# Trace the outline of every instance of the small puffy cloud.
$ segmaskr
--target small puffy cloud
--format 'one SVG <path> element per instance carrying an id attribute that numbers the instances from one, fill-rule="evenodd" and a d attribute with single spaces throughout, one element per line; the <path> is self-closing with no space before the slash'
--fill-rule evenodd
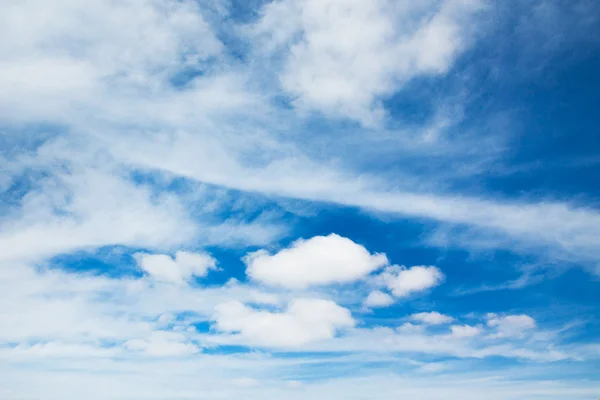
<path id="1" fill-rule="evenodd" d="M 294 299 L 284 312 L 275 312 L 251 308 L 238 301 L 232 301 L 218 305 L 215 309 L 214 318 L 217 330 L 224 332 L 237 333 L 249 344 L 270 347 L 297 347 L 315 341 L 333 338 L 339 329 L 353 327 L 355 322 L 349 310 L 338 305 L 334 301 L 319 299 Z"/>
<path id="2" fill-rule="evenodd" d="M 488 319 L 487 324 L 489 327 L 496 328 L 496 333 L 491 336 L 498 338 L 521 337 L 528 331 L 535 329 L 536 323 L 534 319 L 529 316 L 524 314 L 520 315 L 515 315 L 499 316 L 495 314 L 488 314 Z"/>
<path id="3" fill-rule="evenodd" d="M 384 272 L 379 275 L 378 280 L 390 290 L 395 297 L 405 297 L 410 295 L 439 285 L 444 279 L 444 275 L 436 266 L 416 266 L 409 268 L 397 266 L 389 266 Z"/>
<path id="4" fill-rule="evenodd" d="M 178 251 L 173 258 L 168 255 L 158 254 L 137 253 L 133 256 L 140 268 L 149 274 L 150 276 L 159 281 L 169 282 L 179 284 L 185 284 L 192 276 L 201 277 L 206 276 L 210 269 L 216 269 L 216 260 L 210 255 L 206 253 L 195 253 L 183 251 Z"/>
<path id="5" fill-rule="evenodd" d="M 454 325 L 450 327 L 451 331 L 451 336 L 455 338 L 463 338 L 476 336 L 480 334 L 482 330 L 481 327 L 476 327 L 468 325 Z"/>
<path id="6" fill-rule="evenodd" d="M 421 322 L 428 325 L 438 325 L 448 323 L 454 320 L 452 317 L 433 311 L 435 312 L 427 312 L 417 313 L 410 316 L 410 320 Z"/>
<path id="7" fill-rule="evenodd" d="M 243 259 L 247 266 L 247 275 L 256 281 L 271 285 L 295 289 L 300 289 L 315 285 L 322 285 L 353 282 L 389 263 L 385 254 L 372 254 L 362 246 L 347 238 L 334 234 L 326 236 L 316 236 L 308 240 L 301 239 L 294 242 L 291 246 L 272 255 L 264 250 L 250 253 Z"/>
<path id="8" fill-rule="evenodd" d="M 407 322 L 397 328 L 397 331 L 402 334 L 419 334 L 424 332 L 426 328 L 422 325 L 416 325 L 409 322 Z"/>
<path id="9" fill-rule="evenodd" d="M 393 297 L 388 294 L 378 290 L 376 290 L 371 292 L 365 300 L 364 305 L 367 307 L 372 308 L 381 307 L 385 307 L 394 303 Z"/>

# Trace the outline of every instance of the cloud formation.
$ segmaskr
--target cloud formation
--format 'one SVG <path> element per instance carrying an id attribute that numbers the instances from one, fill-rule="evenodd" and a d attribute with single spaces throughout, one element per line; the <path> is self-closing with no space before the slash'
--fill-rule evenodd
<path id="1" fill-rule="evenodd" d="M 432 288 L 442 283 L 444 279 L 444 275 L 437 267 L 431 266 L 416 266 L 408 268 L 394 265 L 386 268 L 377 278 L 380 282 L 390 290 L 395 297 L 403 297 Z"/>
<path id="2" fill-rule="evenodd" d="M 385 307 L 390 305 L 394 303 L 393 297 L 388 294 L 378 290 L 373 290 L 375 291 L 370 292 L 366 299 L 364 303 L 366 307 L 372 307 L 370 308 L 381 307 Z"/>
<path id="3" fill-rule="evenodd" d="M 271 347 L 291 347 L 300 346 L 315 341 L 333 338 L 338 329 L 353 327 L 355 323 L 352 317 L 350 311 L 328 300 L 316 299 L 304 299 L 300 298 L 292 301 L 284 312 L 274 312 L 252 309 L 236 301 L 220 304 L 215 309 L 216 328 L 220 331 L 238 333 L 249 344 Z"/>
<path id="4" fill-rule="evenodd" d="M 347 238 L 334 234 L 326 236 L 318 236 L 305 240 L 301 239 L 294 242 L 288 247 L 272 255 L 263 250 L 248 254 L 244 259 L 247 266 L 247 275 L 256 281 L 271 285 L 302 289 L 314 285 L 324 285 L 338 283 L 349 283 L 365 277 L 388 263 L 387 257 L 383 254 L 372 254 L 362 246 Z"/>
<path id="5" fill-rule="evenodd" d="M 400 2 L 381 0 L 367 2 L 355 0 L 348 1 L 334 0 L 286 0 L 267 4 L 262 11 L 261 19 L 252 27 L 253 34 L 264 40 L 263 46 L 268 50 L 283 49 L 284 64 L 280 77 L 281 85 L 290 95 L 297 107 L 355 119 L 367 125 L 377 124 L 383 116 L 382 98 L 395 92 L 403 84 L 416 76 L 442 74 L 449 69 L 457 56 L 466 47 L 466 23 L 483 5 L 478 1 L 444 1 L 425 4 L 404 1 Z"/>
<path id="6" fill-rule="evenodd" d="M 597 91 L 589 61 L 598 50 L 599 8 L 590 0 L 507 2 L 497 7 L 484 0 L 281 0 L 264 2 L 125 0 L 119 2 L 62 0 L 5 1 L 0 4 L 0 329 L 0 398 L 190 398 L 200 393 L 208 399 L 455 398 L 589 398 L 600 390 L 594 380 L 600 351 L 594 342 L 595 282 L 563 271 L 575 267 L 599 274 L 600 218 L 594 185 L 580 183 L 597 174 L 593 140 L 581 133 L 596 125 L 587 113 Z M 556 285 L 539 285 L 533 297 L 529 284 L 556 278 Z M 561 160 L 570 151 L 577 168 L 569 171 Z M 498 290 L 468 290 L 471 285 Z"/>
<path id="7" fill-rule="evenodd" d="M 441 314 L 438 312 L 432 311 L 434 312 L 427 312 L 417 313 L 410 316 L 410 320 L 421 322 L 430 325 L 438 325 L 448 323 L 453 321 L 454 319 L 447 315 Z"/>
<path id="8" fill-rule="evenodd" d="M 157 254 L 135 253 L 134 257 L 138 263 L 140 268 L 157 280 L 179 284 L 183 284 L 193 277 L 205 277 L 211 269 L 216 269 L 216 261 L 210 254 L 204 253 L 195 253 L 183 251 L 178 251 L 173 258 L 167 255 L 161 254 Z"/>

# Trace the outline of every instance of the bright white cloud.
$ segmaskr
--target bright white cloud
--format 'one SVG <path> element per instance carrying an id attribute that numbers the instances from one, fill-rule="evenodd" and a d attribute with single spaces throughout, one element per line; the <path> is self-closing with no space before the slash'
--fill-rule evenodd
<path id="1" fill-rule="evenodd" d="M 577 207 L 567 203 L 533 202 L 518 201 L 502 202 L 468 196 L 451 196 L 434 193 L 419 193 L 385 188 L 392 183 L 382 182 L 382 178 L 338 170 L 330 166 L 312 162 L 309 158 L 296 156 L 289 159 L 275 159 L 262 168 L 246 168 L 229 153 L 223 166 L 215 166 L 215 162 L 200 164 L 196 161 L 196 155 L 189 152 L 189 148 L 203 146 L 203 140 L 177 139 L 165 145 L 171 149 L 166 157 L 162 140 L 139 145 L 139 141 L 132 141 L 125 152 L 113 147 L 124 160 L 135 165 L 167 171 L 201 181 L 240 190 L 314 201 L 323 201 L 410 217 L 425 218 L 452 226 L 464 227 L 473 233 L 474 239 L 487 240 L 490 246 L 539 253 L 541 248 L 546 255 L 549 249 L 561 259 L 573 260 L 593 265 L 595 271 L 600 239 L 600 213 L 593 208 Z M 433 238 L 432 244 L 444 247 L 450 245 L 473 247 L 476 240 L 460 240 L 460 234 L 451 237 Z M 217 148 L 219 154 L 223 152 L 224 148 Z"/>
<path id="2" fill-rule="evenodd" d="M 388 294 L 378 290 L 370 292 L 364 302 L 364 306 L 371 308 L 381 307 L 385 307 L 394 303 L 393 297 Z"/>
<path id="3" fill-rule="evenodd" d="M 292 301 L 284 312 L 275 312 L 254 309 L 247 306 L 238 301 L 232 301 L 218 305 L 215 309 L 214 319 L 218 330 L 225 332 L 238 333 L 246 344 L 270 347 L 298 347 L 316 341 L 333 338 L 338 330 L 351 327 L 355 324 L 350 311 L 329 300 L 315 299 L 297 299 Z"/>
<path id="4" fill-rule="evenodd" d="M 270 3 L 264 7 L 261 20 L 253 27 L 253 34 L 263 41 L 264 50 L 285 53 L 284 68 L 280 75 L 282 85 L 294 98 L 297 107 L 355 119 L 367 124 L 374 124 L 381 118 L 383 111 L 379 103 L 382 97 L 394 93 L 402 84 L 416 76 L 445 73 L 466 45 L 466 22 L 481 6 L 480 1 L 461 1 L 421 2 L 378 0 L 369 1 L 353 0 L 285 0 L 280 2 Z"/>
<path id="5" fill-rule="evenodd" d="M 498 338 L 521 337 L 536 328 L 536 323 L 534 319 L 527 315 L 513 315 L 499 316 L 495 314 L 490 314 L 488 317 L 487 325 L 496 329 L 496 333 L 492 335 Z"/>
<path id="6" fill-rule="evenodd" d="M 479 335 L 483 330 L 479 327 L 472 326 L 466 325 L 454 325 L 450 327 L 451 331 L 451 336 L 455 338 L 464 338 L 473 337 Z"/>
<path id="7" fill-rule="evenodd" d="M 421 322 L 430 325 L 438 325 L 447 323 L 452 322 L 455 318 L 433 311 L 435 312 L 427 312 L 417 313 L 410 316 L 410 320 Z"/>
<path id="8" fill-rule="evenodd" d="M 431 266 L 416 266 L 408 268 L 399 266 L 389 266 L 376 279 L 388 288 L 395 297 L 405 297 L 434 287 L 442 283 L 444 279 L 444 275 L 437 267 Z"/>
<path id="9" fill-rule="evenodd" d="M 142 269 L 155 279 L 178 284 L 184 284 L 193 277 L 205 277 L 211 269 L 216 269 L 216 261 L 209 253 L 195 253 L 183 251 L 177 251 L 174 258 L 167 255 L 159 254 L 136 253 L 134 257 Z"/>
<path id="10" fill-rule="evenodd" d="M 347 238 L 334 234 L 326 236 L 318 236 L 305 240 L 301 239 L 292 243 L 290 247 L 273 254 L 263 250 L 248 254 L 244 259 L 247 266 L 247 275 L 256 281 L 271 285 L 281 286 L 289 288 L 305 288 L 312 285 L 322 285 L 353 282 L 364 277 L 388 263 L 387 257 L 383 254 L 372 254 L 362 246 Z"/>
<path id="11" fill-rule="evenodd" d="M 3 4 L 0 16 L 0 35 L 9 39 L 0 44 L 0 86 L 4 89 L 0 94 L 0 115 L 21 120 L 29 118 L 58 118 L 71 124 L 77 113 L 95 104 L 101 110 L 108 109 L 102 101 L 131 98 L 132 93 L 160 94 L 161 87 L 170 76 L 187 67 L 196 67 L 208 58 L 219 54 L 223 48 L 203 18 L 195 2 L 187 0 L 174 3 L 168 1 L 130 0 L 110 4 L 101 0 L 91 0 L 84 3 L 74 0 L 55 0 L 50 8 L 45 1 L 34 0 L 25 2 L 10 2 Z M 127 113 L 128 106 L 124 104 L 122 112 Z"/>
<path id="12" fill-rule="evenodd" d="M 33 189 L 23 197 L 19 208 L 3 216 L 0 231 L 0 259 L 18 262 L 25 260 L 40 261 L 58 254 L 113 245 L 162 249 L 186 243 L 197 235 L 197 227 L 177 197 L 166 192 L 154 197 L 149 186 L 136 184 L 126 178 L 102 170 L 88 169 L 70 174 L 58 172 L 38 181 Z"/>

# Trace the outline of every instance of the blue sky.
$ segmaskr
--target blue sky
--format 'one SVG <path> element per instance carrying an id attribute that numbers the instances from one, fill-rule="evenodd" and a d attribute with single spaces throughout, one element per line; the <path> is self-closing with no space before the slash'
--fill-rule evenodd
<path id="1" fill-rule="evenodd" d="M 600 5 L 592 0 L 538 0 L 493 2 L 485 0 L 299 0 L 257 1 L 128 0 L 124 1 L 5 1 L 0 7 L 0 240 L 0 398 L 81 399 L 443 399 L 591 399 L 600 394 L 600 136 L 598 132 L 600 93 Z"/>

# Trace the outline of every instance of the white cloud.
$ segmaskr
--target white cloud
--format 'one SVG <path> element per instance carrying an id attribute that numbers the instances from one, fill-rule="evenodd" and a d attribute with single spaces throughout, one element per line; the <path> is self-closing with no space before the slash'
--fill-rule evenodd
<path id="1" fill-rule="evenodd" d="M 312 285 L 322 285 L 353 282 L 364 277 L 388 263 L 387 257 L 383 254 L 372 254 L 362 246 L 347 238 L 334 234 L 326 236 L 318 236 L 305 240 L 301 239 L 294 242 L 291 246 L 272 255 L 263 250 L 248 254 L 244 259 L 247 266 L 246 274 L 254 280 L 270 285 L 276 285 L 291 288 L 305 288 Z"/>
<path id="2" fill-rule="evenodd" d="M 271 94 L 249 91 L 247 69 L 229 66 L 196 78 L 186 90 L 173 88 L 168 80 L 200 59 L 200 67 L 211 58 L 223 63 L 224 45 L 217 40 L 195 2 L 129 1 L 115 5 L 96 0 L 82 4 L 73 0 L 58 0 L 48 14 L 40 12 L 46 2 L 38 1 L 4 3 L 0 23 L 2 37 L 0 79 L 6 89 L 0 93 L 0 117 L 8 121 L 43 122 L 69 127 L 68 143 L 90 143 L 91 150 L 76 154 L 87 162 L 98 158 L 98 147 L 115 156 L 118 163 L 152 170 L 156 169 L 225 187 L 272 195 L 331 202 L 412 217 L 427 218 L 447 224 L 475 227 L 477 236 L 492 237 L 494 246 L 546 254 L 549 247 L 557 250 L 560 259 L 593 263 L 593 272 L 597 270 L 600 217 L 597 209 L 559 202 L 497 201 L 483 198 L 392 189 L 398 185 L 384 176 L 369 176 L 351 165 L 334 169 L 331 164 L 317 162 L 310 157 L 313 147 L 302 144 L 297 148 L 266 132 L 291 116 L 270 108 L 264 100 Z M 370 33 L 354 45 L 341 40 L 342 57 L 364 47 L 379 54 L 378 47 L 363 42 L 387 44 L 385 37 L 371 22 L 380 20 L 400 30 L 394 38 L 407 38 L 420 44 L 408 59 L 425 71 L 446 69 L 465 46 L 464 23 L 478 6 L 478 1 L 391 2 L 393 11 L 382 13 L 384 2 L 330 2 L 331 15 L 317 2 L 286 1 L 268 4 L 255 32 L 261 37 L 276 33 L 277 46 L 289 49 L 292 37 L 299 32 L 306 36 L 291 47 L 306 48 L 288 56 L 302 61 L 312 50 L 328 59 L 336 31 L 345 32 L 344 22 L 360 20 L 361 10 Z M 346 57 L 333 58 L 332 64 L 343 63 L 343 73 L 331 72 L 342 80 L 350 79 L 350 93 L 356 86 L 373 95 L 345 96 L 343 90 L 337 95 L 342 101 L 320 100 L 317 87 L 303 85 L 293 90 L 317 93 L 306 97 L 308 102 L 323 101 L 333 109 L 364 106 L 368 113 L 351 113 L 368 121 L 377 115 L 376 98 L 383 96 L 376 83 L 388 73 L 363 75 L 364 57 L 348 65 Z M 246 229 L 243 235 L 246 241 L 251 237 L 273 238 L 278 232 Z M 346 7 L 349 19 L 340 19 L 343 26 L 323 24 Z M 298 71 L 310 73 L 315 66 L 298 64 Z M 246 120 L 243 138 L 237 124 L 242 116 Z M 63 226 L 53 226 L 51 230 L 65 236 Z M 216 237 L 226 235 L 223 230 L 216 229 Z M 385 51 L 382 60 L 396 53 Z M 261 70 L 272 64 L 267 62 L 258 66 Z M 457 245 L 471 246 L 466 240 Z M 64 157 L 75 157 L 72 151 Z"/>
<path id="3" fill-rule="evenodd" d="M 570 359 L 575 360 L 579 356 L 568 346 L 564 346 L 543 335 L 522 340 L 523 338 L 510 338 L 500 343 L 485 333 L 482 326 L 455 325 L 448 333 L 429 331 L 426 325 L 416 325 L 408 322 L 394 329 L 382 326 L 349 329 L 345 334 L 330 341 L 310 344 L 302 350 L 315 352 L 368 353 L 390 354 L 390 352 L 436 355 L 458 358 L 484 358 L 496 356 L 540 362 L 551 362 Z M 596 355 L 588 355 L 588 358 L 595 359 Z"/>
<path id="4" fill-rule="evenodd" d="M 87 343 L 108 342 L 112 343 L 149 338 L 152 331 L 170 329 L 186 330 L 193 321 L 209 321 L 216 305 L 233 299 L 249 303 L 275 305 L 281 301 L 279 293 L 261 290 L 237 283 L 216 287 L 179 286 L 147 279 L 118 278 L 66 272 L 58 269 L 35 268 L 26 264 L 0 263 L 0 289 L 6 304 L 18 304 L 18 307 L 7 307 L 0 315 L 0 342 L 9 343 L 59 342 L 65 345 Z M 180 312 L 186 312 L 191 319 L 182 321 L 174 317 Z"/>
<path id="5" fill-rule="evenodd" d="M 499 316 L 495 314 L 490 314 L 488 317 L 487 325 L 496 329 L 496 333 L 492 335 L 493 337 L 500 338 L 521 337 L 532 330 L 536 328 L 536 323 L 534 319 L 527 315 L 515 315 Z"/>
<path id="6" fill-rule="evenodd" d="M 24 2 L 14 2 L 3 4 L 0 20 L 0 35 L 9 39 L 0 44 L 0 85 L 4 89 L 0 95 L 0 115 L 21 120 L 28 118 L 58 118 L 64 121 L 74 117 L 74 113 L 94 104 L 105 110 L 102 101 L 114 94 L 124 99 L 134 93 L 157 93 L 166 79 L 180 70 L 190 66 L 196 66 L 208 58 L 219 54 L 222 48 L 194 2 L 186 0 L 175 3 L 164 1 L 138 0 L 109 3 L 99 0 L 92 0 L 82 3 L 76 0 L 54 0 L 51 8 L 46 9 L 47 2 L 38 0 Z"/>
<path id="7" fill-rule="evenodd" d="M 201 346 L 236 344 L 266 348 L 326 352 L 361 353 L 400 352 L 484 358 L 497 355 L 542 361 L 552 361 L 572 357 L 560 345 L 555 336 L 540 334 L 523 343 L 517 338 L 506 338 L 508 343 L 489 345 L 477 336 L 460 340 L 460 345 L 449 343 L 447 334 L 428 334 L 425 325 L 405 324 L 396 331 L 388 328 L 372 328 L 352 329 L 354 322 L 349 310 L 328 300 L 308 299 L 292 301 L 284 311 L 272 311 L 279 303 L 275 294 L 261 293 L 251 287 L 233 282 L 222 287 L 208 288 L 153 283 L 145 279 L 116 279 L 54 271 L 41 271 L 23 266 L 11 269 L 0 263 L 0 286 L 5 304 L 20 304 L 0 312 L 0 342 L 21 344 L 18 351 L 25 352 L 32 357 L 79 358 L 95 359 L 122 355 L 132 358 L 145 355 L 163 356 L 192 354 Z M 215 328 L 222 324 L 223 333 L 200 333 L 192 329 L 195 322 L 207 321 L 216 318 Z M 257 300 L 266 305 L 261 309 L 251 308 L 243 304 L 256 304 Z M 125 343 L 127 345 L 107 348 L 105 343 Z M 185 313 L 185 318 L 173 318 L 178 313 Z M 42 344 L 30 350 L 37 343 L 54 343 L 46 346 Z M 289 294 L 277 293 L 285 299 Z"/>
<path id="8" fill-rule="evenodd" d="M 417 76 L 445 73 L 466 45 L 466 22 L 481 5 L 479 1 L 461 1 L 421 2 L 378 0 L 369 1 L 351 0 L 285 0 L 280 2 L 270 3 L 263 9 L 262 18 L 253 28 L 254 35 L 263 39 L 263 47 L 269 51 L 284 49 L 285 59 L 280 78 L 283 87 L 292 96 L 297 107 L 316 110 L 330 114 L 355 119 L 367 124 L 374 124 L 381 118 L 383 110 L 379 104 L 381 98 L 394 92 L 405 82 Z"/>
<path id="9" fill-rule="evenodd" d="M 251 400 L 284 398 L 292 400 L 346 398 L 389 400 L 401 398 L 417 398 L 425 400 L 437 400 L 450 397 L 468 400 L 519 400 L 525 396 L 556 400 L 564 399 L 581 400 L 593 398 L 600 388 L 597 382 L 572 378 L 557 378 L 552 373 L 562 368 L 562 364 L 548 374 L 548 364 L 538 368 L 535 364 L 527 366 L 534 375 L 543 372 L 540 378 L 523 380 L 522 371 L 495 367 L 479 368 L 482 364 L 475 359 L 456 367 L 469 373 L 452 371 L 453 363 L 444 363 L 448 368 L 438 375 L 423 375 L 421 368 L 412 373 L 410 367 L 425 365 L 425 363 L 411 364 L 409 360 L 391 357 L 386 359 L 397 369 L 399 365 L 409 367 L 401 373 L 373 371 L 365 377 L 329 376 L 325 379 L 314 379 L 315 363 L 326 363 L 328 372 L 334 372 L 336 364 L 347 361 L 339 358 L 332 364 L 330 358 L 319 358 L 312 355 L 289 360 L 262 354 L 238 355 L 205 355 L 182 359 L 164 358 L 157 362 L 137 358 L 99 359 L 85 363 L 70 359 L 37 360 L 36 368 L 16 358 L 5 358 L 5 352 L 0 349 L 0 398 L 42 398 L 72 400 L 84 398 L 92 400 L 114 400 L 126 398 L 131 400 L 187 398 L 201 392 L 207 400 L 244 398 Z M 365 356 L 340 365 L 344 370 L 364 367 Z M 302 381 L 302 385 L 289 383 L 290 375 Z"/>
<path id="10" fill-rule="evenodd" d="M 159 254 L 135 253 L 134 257 L 142 269 L 155 279 L 178 284 L 183 284 L 193 277 L 205 277 L 211 269 L 216 269 L 216 261 L 209 253 L 194 253 L 183 251 L 177 251 L 174 258 L 167 255 Z"/>
<path id="11" fill-rule="evenodd" d="M 435 312 L 427 312 L 417 313 L 410 316 L 410 320 L 418 321 L 430 325 L 438 325 L 447 323 L 452 322 L 455 318 L 433 311 Z"/>
<path id="12" fill-rule="evenodd" d="M 170 357 L 191 355 L 199 352 L 201 350 L 195 345 L 187 341 L 184 335 L 178 333 L 165 331 L 156 331 L 146 338 L 130 339 L 124 343 L 124 347 L 129 350 L 136 352 L 141 352 L 145 355 L 159 357 Z"/>
<path id="13" fill-rule="evenodd" d="M 466 338 L 476 336 L 480 334 L 482 330 L 480 327 L 476 327 L 467 325 L 453 325 L 450 327 L 451 331 L 451 336 L 455 338 Z"/>
<path id="14" fill-rule="evenodd" d="M 302 119 L 289 112 L 268 107 L 273 92 L 257 92 L 252 68 L 231 61 L 203 15 L 215 16 L 193 0 L 125 0 L 120 2 L 63 0 L 4 1 L 0 7 L 0 117 L 4 129 L 15 129 L 16 145 L 2 146 L 1 162 L 10 172 L 0 171 L 2 191 L 14 185 L 18 193 L 4 192 L 0 222 L 0 290 L 3 306 L 0 317 L 0 398 L 185 398 L 202 391 L 209 398 L 372 398 L 376 387 L 381 398 L 480 398 L 491 393 L 499 399 L 523 398 L 523 393 L 546 398 L 588 398 L 599 388 L 579 385 L 450 379 L 437 381 L 393 378 L 308 380 L 301 386 L 287 383 L 290 378 L 310 376 L 300 365 L 313 369 L 318 357 L 287 357 L 235 354 L 197 355 L 203 343 L 231 339 L 243 344 L 287 349 L 315 345 L 320 352 L 359 352 L 387 354 L 391 351 L 467 357 L 504 356 L 543 361 L 570 358 L 551 339 L 527 338 L 527 344 L 519 341 L 533 324 L 522 316 L 490 317 L 488 326 L 503 343 L 488 347 L 467 327 L 452 326 L 451 333 L 470 337 L 448 344 L 445 335 L 429 335 L 425 326 L 407 323 L 396 329 L 352 329 L 354 320 L 344 301 L 293 300 L 285 311 L 272 311 L 289 300 L 291 293 L 235 282 L 217 288 L 166 284 L 205 275 L 215 264 L 208 256 L 174 251 L 191 245 L 243 243 L 265 246 L 285 230 L 266 219 L 255 225 L 233 220 L 205 225 L 195 219 L 206 200 L 137 181 L 137 172 L 154 175 L 155 170 L 253 193 L 330 202 L 503 232 L 510 238 L 555 246 L 586 259 L 597 260 L 599 212 L 560 203 L 506 203 L 476 198 L 401 191 L 395 181 L 362 173 L 352 160 L 338 165 L 339 148 L 326 149 L 321 163 L 310 156 L 315 149 L 297 131 L 278 133 Z M 269 4 L 256 29 L 272 40 L 268 52 L 283 52 L 283 69 L 273 71 L 299 108 L 376 124 L 382 114 L 379 102 L 413 77 L 445 73 L 466 45 L 465 21 L 477 7 L 477 1 L 283 1 Z M 386 259 L 349 240 L 330 236 L 323 239 L 330 254 L 309 240 L 273 255 L 261 254 L 276 285 L 295 288 L 355 281 L 388 264 Z M 44 262 L 57 255 L 92 250 L 104 246 L 121 246 L 168 254 L 138 255 L 141 264 L 156 279 L 110 278 L 51 269 Z M 439 283 L 441 272 L 429 280 L 409 269 L 394 272 L 386 284 L 398 296 L 408 295 Z M 287 271 L 275 270 L 274 264 L 288 258 L 312 262 L 300 267 L 307 274 L 291 282 Z M 215 308 L 226 333 L 200 333 L 193 330 L 194 322 L 209 322 Z M 376 290 L 367 299 L 374 306 L 392 301 L 388 294 Z M 171 79 L 202 72 L 183 87 L 171 86 Z M 20 127 L 39 127 L 44 132 L 21 140 Z M 278 63 L 257 59 L 259 71 Z M 160 363 L 148 362 L 147 355 L 165 357 Z M 55 138 L 39 149 L 36 144 L 50 135 Z M 35 171 L 31 181 L 18 175 Z M 262 311 L 244 304 L 264 304 Z"/>
<path id="15" fill-rule="evenodd" d="M 25 260 L 40 261 L 58 254 L 91 249 L 102 246 L 118 245 L 162 249 L 186 243 L 197 235 L 197 227 L 177 197 L 164 192 L 154 197 L 149 186 L 136 184 L 128 179 L 113 173 L 94 169 L 86 169 L 69 174 L 57 172 L 37 181 L 35 186 L 21 200 L 19 208 L 3 216 L 0 231 L 0 259 L 16 262 Z"/>
<path id="16" fill-rule="evenodd" d="M 245 344 L 272 347 L 298 347 L 316 341 L 333 338 L 339 329 L 352 327 L 355 323 L 351 315 L 350 311 L 329 300 L 317 299 L 294 299 L 284 312 L 274 312 L 250 308 L 238 301 L 233 301 L 217 305 L 214 317 L 218 331 L 238 333 Z"/>
<path id="17" fill-rule="evenodd" d="M 385 177 L 371 175 L 333 168 L 329 165 L 317 163 L 306 157 L 295 155 L 302 149 L 295 149 L 293 157 L 273 159 L 261 168 L 245 167 L 228 152 L 223 166 L 214 163 L 199 164 L 195 154 L 190 154 L 189 148 L 202 147 L 203 141 L 176 138 L 166 144 L 160 141 L 152 141 L 140 144 L 141 139 L 131 142 L 126 153 L 119 151 L 116 144 L 113 148 L 125 162 L 135 165 L 167 171 L 201 181 L 240 190 L 312 201 L 323 201 L 394 214 L 401 217 L 426 218 L 450 226 L 472 229 L 477 238 L 489 239 L 492 246 L 537 254 L 548 254 L 549 249 L 561 259 L 574 260 L 585 263 L 592 263 L 595 270 L 600 240 L 600 213 L 593 208 L 579 207 L 567 203 L 553 202 L 532 202 L 520 201 L 504 202 L 469 196 L 439 194 L 434 192 L 426 193 L 388 189 L 393 183 L 384 181 Z M 459 246 L 470 247 L 469 241 L 453 242 L 454 236 L 447 241 L 434 241 L 433 245 L 446 246 L 454 244 Z M 164 145 L 170 149 L 165 157 Z M 217 154 L 226 150 L 219 148 Z"/>
<path id="18" fill-rule="evenodd" d="M 376 290 L 369 293 L 368 297 L 365 299 L 364 304 L 367 307 L 373 308 L 380 307 L 385 307 L 394 303 L 394 299 L 389 294 Z"/>
<path id="19" fill-rule="evenodd" d="M 409 322 L 407 322 L 397 328 L 397 331 L 402 334 L 419 334 L 424 332 L 425 330 L 425 326 L 421 325 L 416 325 Z"/>
<path id="20" fill-rule="evenodd" d="M 395 297 L 405 297 L 434 287 L 442 283 L 444 276 L 442 272 L 437 267 L 431 266 L 416 266 L 408 268 L 397 266 L 390 266 L 383 271 L 376 279 L 388 288 Z"/>

